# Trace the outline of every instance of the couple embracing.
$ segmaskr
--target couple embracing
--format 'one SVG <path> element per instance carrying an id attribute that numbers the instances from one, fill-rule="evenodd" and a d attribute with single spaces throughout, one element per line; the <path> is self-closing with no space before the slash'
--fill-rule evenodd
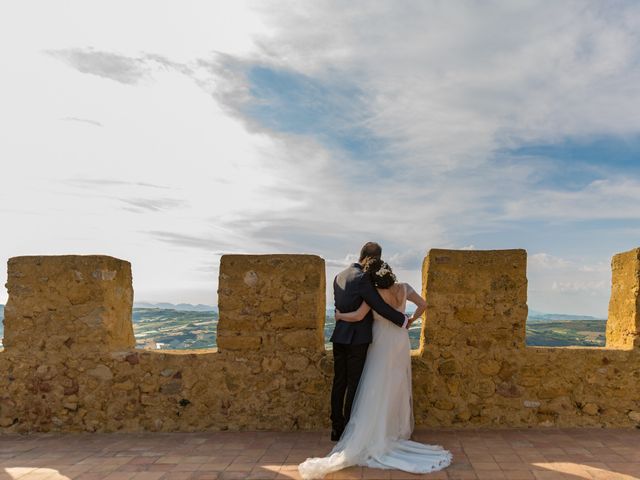
<path id="1" fill-rule="evenodd" d="M 396 469 L 414 473 L 425 473 L 443 469 L 451 463 L 453 454 L 437 445 L 427 445 L 410 440 L 414 425 L 412 402 L 410 342 L 407 330 L 412 322 L 421 317 L 427 303 L 409 284 L 398 283 L 389 265 L 381 259 L 381 246 L 370 241 L 362 247 L 359 260 L 337 275 L 334 281 L 334 295 L 336 310 L 336 326 L 332 335 L 334 364 L 334 378 L 331 396 L 332 441 L 338 441 L 327 457 L 309 458 L 298 466 L 302 479 L 319 479 L 332 472 L 354 465 L 385 469 Z M 418 308 L 412 316 L 404 314 L 408 299 Z"/>

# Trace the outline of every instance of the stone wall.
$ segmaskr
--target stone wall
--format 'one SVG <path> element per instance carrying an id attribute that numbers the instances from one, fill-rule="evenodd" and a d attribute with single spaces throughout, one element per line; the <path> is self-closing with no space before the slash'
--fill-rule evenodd
<path id="1" fill-rule="evenodd" d="M 638 272 L 638 249 L 613 257 L 614 281 L 607 332 L 623 332 L 625 341 L 607 342 L 607 347 L 526 347 L 525 342 L 527 307 L 526 251 L 522 250 L 476 251 L 431 250 L 423 264 L 423 289 L 428 305 L 419 354 L 414 359 L 414 404 L 417 423 L 430 426 L 631 426 L 640 425 L 640 348 L 633 348 L 629 338 L 637 338 L 638 330 L 637 314 L 638 276 L 627 272 Z"/>
<path id="2" fill-rule="evenodd" d="M 135 349 L 131 321 L 132 291 L 130 263 L 107 256 L 35 256 L 11 258 L 8 263 L 9 300 L 5 309 L 5 350 L 0 353 L 0 432 L 61 431 L 180 431 L 266 429 L 283 430 L 328 428 L 332 357 L 323 347 L 325 273 L 324 260 L 313 255 L 229 255 L 222 257 L 219 286 L 218 349 L 174 352 Z M 428 304 L 419 351 L 412 352 L 415 423 L 430 427 L 598 426 L 640 426 L 640 348 L 638 344 L 639 249 L 614 256 L 612 292 L 606 348 L 549 348 L 524 346 L 527 311 L 526 251 L 522 250 L 486 251 L 430 250 L 423 266 L 423 288 Z"/>
<path id="3" fill-rule="evenodd" d="M 223 257 L 219 284 L 220 316 L 218 335 L 221 351 L 209 350 L 169 352 L 135 349 L 131 320 L 133 294 L 130 263 L 107 256 L 48 256 L 11 258 L 8 263 L 8 302 L 5 309 L 5 350 L 0 353 L 0 432 L 61 430 L 70 431 L 171 431 L 317 428 L 328 414 L 325 403 L 331 369 L 323 345 L 325 270 L 322 258 L 306 255 L 230 256 Z"/>

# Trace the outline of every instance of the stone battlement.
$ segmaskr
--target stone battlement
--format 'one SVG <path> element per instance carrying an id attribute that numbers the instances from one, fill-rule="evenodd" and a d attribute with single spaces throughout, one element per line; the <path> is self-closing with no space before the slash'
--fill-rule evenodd
<path id="1" fill-rule="evenodd" d="M 5 350 L 0 353 L 0 432 L 59 431 L 176 431 L 260 429 L 287 430 L 328 428 L 329 402 L 333 357 L 324 349 L 325 281 L 324 259 L 313 255 L 223 255 L 219 281 L 218 349 L 173 352 L 135 349 L 131 318 L 133 295 L 130 263 L 110 256 L 16 256 L 8 261 L 8 300 L 5 310 Z M 606 347 L 525 347 L 527 304 L 526 254 L 525 250 L 467 251 L 433 249 L 424 260 L 422 289 L 428 304 L 419 349 L 412 354 L 415 424 L 427 427 L 468 427 L 577 426 L 632 427 L 640 425 L 640 248 L 612 257 L 612 285 Z"/>

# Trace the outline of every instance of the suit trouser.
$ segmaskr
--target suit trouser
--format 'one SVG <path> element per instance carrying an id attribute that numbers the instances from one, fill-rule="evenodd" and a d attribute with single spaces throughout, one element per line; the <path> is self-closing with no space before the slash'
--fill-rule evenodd
<path id="1" fill-rule="evenodd" d="M 356 391 L 364 366 L 369 345 L 368 343 L 356 345 L 333 343 L 334 375 L 331 396 L 331 414 L 332 428 L 339 432 L 343 431 L 350 418 L 352 405 Z"/>

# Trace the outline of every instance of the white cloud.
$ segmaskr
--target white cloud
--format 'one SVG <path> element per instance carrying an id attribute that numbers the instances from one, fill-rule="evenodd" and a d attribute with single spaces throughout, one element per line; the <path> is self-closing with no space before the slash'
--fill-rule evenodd
<path id="1" fill-rule="evenodd" d="M 617 178 L 611 179 L 595 180 L 579 191 L 561 191 L 545 189 L 529 192 L 528 197 L 509 200 L 505 203 L 505 211 L 504 218 L 509 220 L 522 219 L 548 219 L 586 220 L 609 219 L 640 219 L 640 181 L 632 178 Z"/>
<path id="2" fill-rule="evenodd" d="M 598 281 L 596 282 L 552 282 L 552 288 L 553 290 L 564 293 L 576 293 L 580 292 L 597 293 L 608 292 L 609 286 L 605 281 Z"/>
<path id="3" fill-rule="evenodd" d="M 579 267 L 579 270 L 585 272 L 607 272 L 607 275 L 611 271 L 611 267 L 609 262 L 600 261 L 594 264 L 588 265 L 583 265 Z"/>
<path id="4" fill-rule="evenodd" d="M 307 3 L 278 1 L 258 3 L 276 33 L 262 39 L 262 59 L 315 76 L 334 75 L 356 78 L 370 94 L 374 113 L 368 125 L 381 136 L 397 140 L 398 160 L 417 165 L 426 172 L 454 169 L 485 164 L 489 155 L 497 149 L 522 142 L 558 140 L 568 135 L 588 135 L 594 133 L 636 133 L 640 127 L 640 120 L 636 114 L 640 96 L 639 43 L 640 5 L 633 3 L 622 3 L 611 9 L 598 2 L 511 2 L 479 3 L 437 2 L 372 3 L 325 1 Z"/>
<path id="5" fill-rule="evenodd" d="M 562 258 L 557 257 L 543 252 L 534 254 L 528 256 L 528 264 L 530 268 L 549 269 L 566 267 L 570 265 L 570 262 Z"/>
<path id="6" fill-rule="evenodd" d="M 544 252 L 528 254 L 528 269 L 527 273 L 529 285 L 528 294 L 530 307 L 536 310 L 543 309 L 548 312 L 596 315 L 602 318 L 606 318 L 610 291 L 610 284 L 611 274 L 609 264 L 603 261 L 596 261 L 592 263 L 585 263 L 586 259 L 581 257 L 567 258 L 558 257 Z"/>

